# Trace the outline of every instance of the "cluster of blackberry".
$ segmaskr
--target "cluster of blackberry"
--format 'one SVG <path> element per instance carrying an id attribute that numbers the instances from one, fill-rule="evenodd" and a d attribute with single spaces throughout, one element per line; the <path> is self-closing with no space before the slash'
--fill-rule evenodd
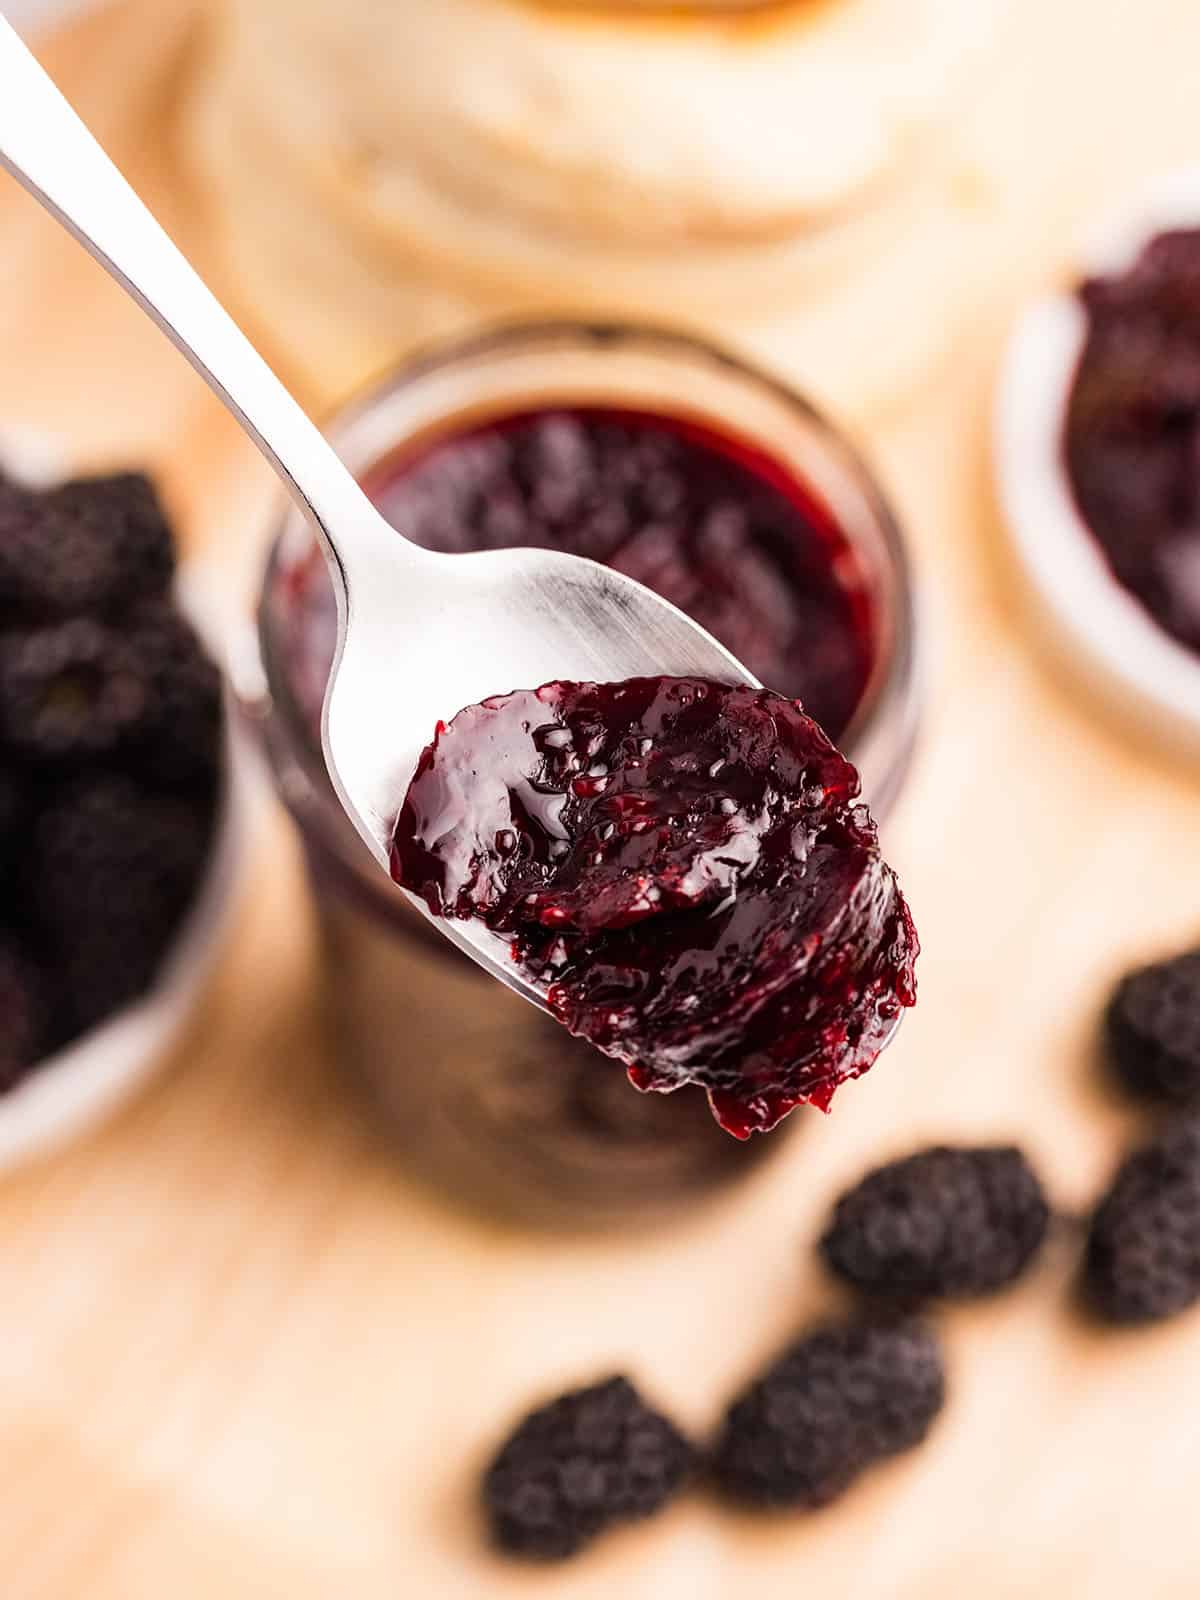
<path id="1" fill-rule="evenodd" d="M 710 1451 L 697 1451 L 623 1379 L 569 1393 L 528 1415 L 504 1444 L 483 1478 L 483 1496 L 495 1543 L 511 1553 L 550 1559 L 573 1553 L 606 1527 L 659 1510 L 692 1478 L 702 1475 L 730 1502 L 746 1507 L 815 1509 L 836 1500 L 869 1467 L 913 1448 L 924 1439 L 945 1402 L 945 1375 L 941 1347 L 933 1328 L 902 1301 L 988 1292 L 1014 1280 L 1032 1260 L 1046 1232 L 1049 1212 L 1039 1184 L 1021 1153 L 1010 1149 L 955 1150 L 938 1147 L 870 1174 L 838 1202 L 823 1241 L 825 1259 L 871 1301 L 851 1314 L 810 1329 L 732 1399 Z M 616 1426 L 615 1394 L 621 1397 L 621 1426 Z M 632 1474 L 641 1492 L 628 1492 Z"/>
<path id="2" fill-rule="evenodd" d="M 1131 971 L 1117 984 L 1104 1014 L 1107 1063 L 1129 1093 L 1168 1115 L 1162 1126 L 1125 1157 L 1088 1220 L 1081 1281 L 1084 1302 L 1097 1317 L 1112 1324 L 1159 1322 L 1200 1302 L 1200 950 L 1191 950 Z M 1033 1259 L 1045 1235 L 1050 1215 L 1040 1185 L 1021 1153 L 1011 1147 L 986 1150 L 929 1149 L 874 1171 L 839 1200 L 821 1247 L 829 1267 L 860 1291 L 905 1300 L 984 1293 L 1014 1280 Z"/>
<path id="3" fill-rule="evenodd" d="M 13 1087 L 42 1059 L 147 990 L 195 891 L 211 844 L 220 783 L 223 713 L 220 674 L 170 596 L 175 564 L 172 533 L 151 483 L 139 474 L 78 479 L 40 493 L 0 476 L 0 1091 Z"/>
<path id="4" fill-rule="evenodd" d="M 828 1268 L 862 1298 L 863 1310 L 809 1331 L 733 1399 L 711 1451 L 698 1451 L 623 1378 L 569 1393 L 527 1417 L 505 1443 L 484 1478 L 484 1501 L 496 1544 L 513 1553 L 550 1559 L 569 1555 L 610 1525 L 651 1514 L 701 1472 L 728 1500 L 747 1507 L 816 1509 L 839 1497 L 863 1471 L 922 1442 L 944 1403 L 946 1378 L 937 1334 L 917 1313 L 922 1304 L 991 1294 L 1016 1282 L 1034 1262 L 1049 1232 L 1052 1212 L 1035 1171 L 1018 1148 L 933 1146 L 874 1169 L 837 1199 L 819 1245 Z M 1103 1321 L 1126 1325 L 1162 1320 L 1200 1301 L 1200 951 L 1133 972 L 1118 985 L 1105 1016 L 1109 1055 L 1121 1078 L 1141 1095 L 1177 1108 L 1173 1120 L 1123 1162 L 1088 1222 L 1081 1278 L 1086 1303 Z"/>

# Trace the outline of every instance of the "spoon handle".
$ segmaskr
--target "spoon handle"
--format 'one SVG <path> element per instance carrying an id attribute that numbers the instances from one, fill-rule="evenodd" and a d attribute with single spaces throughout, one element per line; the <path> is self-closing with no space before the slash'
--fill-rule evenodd
<path id="1" fill-rule="evenodd" d="M 223 401 L 291 489 L 317 529 L 332 565 L 344 583 L 343 562 L 331 543 L 328 530 L 370 525 L 364 494 L 324 436 L 303 411 L 159 225 L 10 26 L 0 16 L 0 163 L 92 254 L 157 323 Z"/>

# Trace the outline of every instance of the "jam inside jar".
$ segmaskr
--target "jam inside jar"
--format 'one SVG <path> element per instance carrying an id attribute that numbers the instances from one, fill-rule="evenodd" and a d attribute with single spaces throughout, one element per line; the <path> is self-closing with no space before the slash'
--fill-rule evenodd
<path id="1" fill-rule="evenodd" d="M 526 411 L 492 419 L 410 452 L 402 449 L 367 475 L 366 486 L 388 519 L 421 546 L 449 553 L 531 545 L 559 549 L 614 568 L 651 588 L 693 617 L 732 651 L 763 684 L 798 700 L 836 741 L 848 726 L 870 680 L 875 647 L 871 590 L 850 543 L 819 499 L 793 474 L 748 442 L 685 418 L 594 406 Z"/>
<path id="2" fill-rule="evenodd" d="M 409 368 L 334 423 L 333 438 L 383 513 L 416 542 L 449 553 L 533 543 L 612 564 L 675 602 L 732 649 L 767 686 L 800 700 L 861 769 L 865 797 L 879 816 L 894 796 L 908 760 L 915 718 L 913 615 L 905 557 L 894 522 L 860 462 L 802 400 L 730 358 L 684 337 L 611 328 L 543 325 L 489 335 Z M 619 1066 L 481 973 L 428 926 L 368 856 L 330 790 L 320 754 L 318 719 L 337 634 L 332 586 L 310 532 L 291 516 L 272 550 L 260 606 L 261 679 L 251 697 L 282 794 L 302 830 L 320 925 L 338 1060 L 366 1085 L 385 1128 L 412 1167 L 461 1199 L 537 1222 L 604 1222 L 689 1198 L 741 1174 L 784 1139 L 784 1130 L 740 1146 L 716 1129 L 701 1091 L 640 1095 Z"/>

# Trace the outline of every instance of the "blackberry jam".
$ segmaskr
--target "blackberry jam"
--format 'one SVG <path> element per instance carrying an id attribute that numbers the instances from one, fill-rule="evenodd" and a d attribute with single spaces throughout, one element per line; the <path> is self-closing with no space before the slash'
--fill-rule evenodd
<path id="1" fill-rule="evenodd" d="M 1118 275 L 1088 280 L 1079 291 L 1089 328 L 1069 399 L 1063 447 L 1075 500 L 1116 579 L 1172 638 L 1200 654 L 1200 227 L 1162 232 L 1150 238 L 1130 265 Z"/>
<path id="2" fill-rule="evenodd" d="M 442 552 L 532 546 L 555 548 L 608 565 L 654 590 L 693 617 L 732 651 L 759 681 L 801 702 L 834 739 L 847 728 L 871 677 L 874 635 L 870 592 L 853 550 L 826 507 L 800 480 L 750 443 L 681 418 L 594 407 L 543 410 L 506 417 L 455 436 L 369 480 L 382 511 L 417 542 Z"/>
<path id="3" fill-rule="evenodd" d="M 558 549 L 608 565 L 661 594 L 711 632 L 764 684 L 799 701 L 834 740 L 843 736 L 872 678 L 877 635 L 871 590 L 853 548 L 827 508 L 806 484 L 752 444 L 683 418 L 594 406 L 520 411 L 400 450 L 371 469 L 364 483 L 387 518 L 416 543 L 445 554 L 527 546 Z M 323 559 L 315 557 L 299 597 L 311 617 L 297 644 L 296 683 L 313 726 L 318 724 L 336 638 L 336 611 Z"/>
<path id="4" fill-rule="evenodd" d="M 827 1108 L 838 1085 L 870 1068 L 915 992 L 916 933 L 894 875 L 881 858 L 874 824 L 858 800 L 859 776 L 796 702 L 767 690 L 694 678 L 646 677 L 607 684 L 558 682 L 485 700 L 442 724 L 424 751 L 395 824 L 391 848 L 392 877 L 422 898 L 435 917 L 480 921 L 500 939 L 514 968 L 545 996 L 551 1016 L 625 1066 L 633 1084 L 645 1091 L 703 1087 L 718 1123 L 737 1138 L 769 1131 L 801 1102 Z"/>
<path id="5" fill-rule="evenodd" d="M 727 357 L 682 337 L 614 328 L 544 325 L 492 334 L 410 367 L 337 419 L 331 435 L 386 515 L 425 545 L 447 551 L 527 544 L 552 545 L 610 562 L 676 602 L 742 655 L 768 686 L 804 700 L 857 766 L 876 817 L 888 809 L 905 771 L 915 723 L 914 623 L 906 562 L 894 522 L 860 462 L 801 399 Z M 244 694 L 306 848 L 325 956 L 326 991 L 338 1062 L 367 1090 L 379 1124 L 409 1167 L 455 1197 L 537 1223 L 604 1223 L 687 1202 L 749 1171 L 783 1136 L 737 1144 L 715 1126 L 702 1088 L 665 1095 L 632 1093 L 621 1066 L 478 971 L 423 920 L 367 855 L 327 783 L 316 730 L 336 632 L 332 593 L 308 528 L 290 514 L 270 556 L 259 613 L 261 673 L 245 680 Z"/>

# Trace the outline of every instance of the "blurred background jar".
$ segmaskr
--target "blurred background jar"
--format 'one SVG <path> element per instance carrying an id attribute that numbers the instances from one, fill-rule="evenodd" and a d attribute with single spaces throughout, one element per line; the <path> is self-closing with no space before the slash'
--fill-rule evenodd
<path id="1" fill-rule="evenodd" d="M 986 139 L 986 89 L 1013 55 L 1000 45 L 1030 0 L 775 0 L 766 4 L 622 0 L 212 0 L 196 52 L 185 114 L 185 148 L 209 198 L 227 283 L 273 356 L 319 405 L 338 399 L 414 345 L 504 317 L 568 313 L 665 320 L 713 334 L 783 371 L 840 410 L 860 412 L 907 382 L 949 341 L 983 283 L 997 218 L 1012 201 L 1002 164 Z"/>
<path id="2" fill-rule="evenodd" d="M 337 1063 L 367 1096 L 374 1122 L 408 1167 L 451 1195 L 498 1215 L 551 1224 L 610 1224 L 693 1203 L 731 1183 L 783 1146 L 804 1120 L 801 1112 L 770 1136 L 741 1145 L 716 1127 L 700 1090 L 642 1095 L 629 1086 L 623 1069 L 481 972 L 426 922 L 369 856 L 329 784 L 320 748 L 320 710 L 337 632 L 334 599 L 322 555 L 304 518 L 291 511 L 274 541 L 261 590 L 257 653 L 241 683 L 244 703 L 260 731 L 277 786 L 300 831 L 322 938 L 322 974 Z M 858 765 L 877 816 L 888 809 L 906 773 L 917 718 L 917 636 L 907 559 L 898 528 L 864 465 L 802 398 L 704 343 L 647 330 L 562 323 L 525 326 L 463 342 L 402 369 L 335 418 L 331 437 L 381 508 L 414 533 L 440 483 L 476 486 L 478 465 L 506 452 L 513 419 L 544 419 L 542 439 L 561 466 L 563 438 L 585 416 L 612 417 L 633 458 L 656 417 L 701 430 L 802 492 L 802 515 L 783 525 L 772 558 L 752 534 L 763 518 L 745 501 L 748 531 L 727 588 L 789 631 L 776 668 L 796 684 L 823 684 L 840 641 L 830 616 L 843 596 L 841 630 L 853 630 L 867 666 L 850 699 L 833 694 L 839 740 Z M 711 622 L 708 594 L 696 591 L 696 615 Z M 817 596 L 824 627 L 803 621 Z M 725 500 L 716 510 L 725 526 L 738 509 Z"/>

